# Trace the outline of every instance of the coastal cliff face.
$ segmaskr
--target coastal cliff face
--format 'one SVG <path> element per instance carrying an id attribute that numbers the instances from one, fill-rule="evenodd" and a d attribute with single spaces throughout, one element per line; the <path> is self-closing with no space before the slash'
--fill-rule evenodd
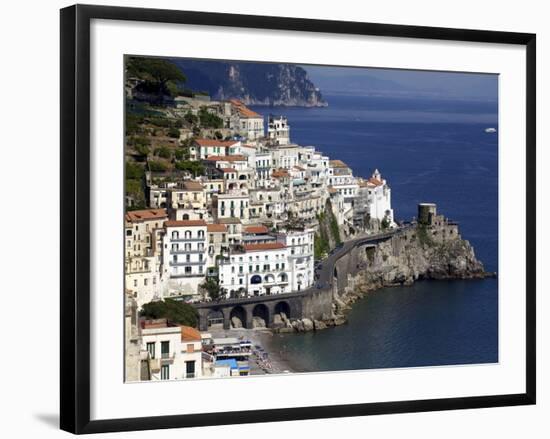
<path id="1" fill-rule="evenodd" d="M 342 316 L 351 304 L 369 292 L 382 287 L 402 285 L 409 285 L 418 280 L 469 279 L 479 279 L 495 275 L 491 273 L 486 273 L 482 263 L 476 258 L 474 250 L 470 243 L 459 236 L 458 225 L 444 223 L 436 226 L 421 226 L 400 232 L 388 240 L 379 244 L 374 248 L 367 249 L 356 256 L 358 268 L 357 273 L 348 275 L 346 287 L 335 294 L 333 308 L 335 316 Z"/>
<path id="2" fill-rule="evenodd" d="M 314 107 L 327 106 L 320 91 L 312 82 L 303 68 L 299 66 L 288 64 L 253 63 L 237 62 L 201 61 L 182 59 L 172 59 L 173 63 L 177 65 L 187 78 L 186 86 L 194 90 L 207 92 L 213 99 L 222 100 L 234 98 L 242 101 L 247 105 L 292 106 Z"/>

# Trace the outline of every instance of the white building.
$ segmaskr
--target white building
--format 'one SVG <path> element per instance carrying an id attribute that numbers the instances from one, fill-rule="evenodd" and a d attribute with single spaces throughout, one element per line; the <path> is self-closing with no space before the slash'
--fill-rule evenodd
<path id="1" fill-rule="evenodd" d="M 255 156 L 255 170 L 256 186 L 261 187 L 265 186 L 271 177 L 271 174 L 273 169 L 272 154 L 268 150 L 263 152 L 257 152 Z"/>
<path id="2" fill-rule="evenodd" d="M 368 198 L 368 213 L 371 219 L 376 219 L 380 221 L 387 220 L 390 227 L 394 225 L 394 217 L 393 210 L 391 206 L 391 191 L 385 179 L 383 179 L 378 169 L 375 169 L 371 177 L 367 180 Z"/>
<path id="3" fill-rule="evenodd" d="M 283 116 L 275 117 L 277 116 L 270 115 L 268 121 L 267 137 L 276 145 L 287 145 L 290 141 L 290 127 L 287 118 Z"/>
<path id="4" fill-rule="evenodd" d="M 218 222 L 223 219 L 233 218 L 237 218 L 242 221 L 246 222 L 249 218 L 249 196 L 236 193 L 230 193 L 226 194 L 220 194 L 213 196 L 212 209 L 214 219 Z"/>
<path id="5" fill-rule="evenodd" d="M 236 117 L 235 126 L 236 130 L 241 136 L 245 137 L 249 140 L 254 140 L 262 138 L 264 135 L 264 120 L 263 116 L 251 110 L 240 101 L 236 99 L 231 99 L 230 101 L 233 107 L 234 113 Z"/>
<path id="6" fill-rule="evenodd" d="M 207 263 L 207 223 L 203 220 L 170 220 L 165 222 L 165 233 L 163 241 L 163 278 L 165 285 L 165 296 L 192 296 L 198 294 L 198 287 L 205 280 Z"/>
<path id="7" fill-rule="evenodd" d="M 240 141 L 223 141 L 211 139 L 196 139 L 189 148 L 190 158 L 192 160 L 203 160 L 211 156 L 221 156 L 234 154 L 235 149 L 240 145 Z"/>
<path id="8" fill-rule="evenodd" d="M 194 328 L 172 324 L 164 319 L 143 321 L 141 333 L 142 341 L 142 349 L 146 350 L 148 355 L 151 380 L 178 380 L 202 377 L 202 342 L 200 333 Z"/>
<path id="9" fill-rule="evenodd" d="M 148 209 L 128 212 L 125 217 L 125 288 L 136 301 L 138 308 L 151 301 L 162 298 L 163 292 L 161 281 L 161 273 L 162 239 L 164 232 L 164 224 L 167 219 L 167 213 L 165 209 Z"/>
<path id="10" fill-rule="evenodd" d="M 299 291 L 308 288 L 314 284 L 314 229 L 305 229 L 303 230 L 293 230 L 282 233 L 277 236 L 277 240 L 285 245 L 288 250 L 288 257 L 290 272 L 290 283 L 291 291 Z"/>
<path id="11" fill-rule="evenodd" d="M 280 146 L 269 149 L 272 155 L 272 159 L 273 167 L 276 168 L 290 169 L 300 164 L 300 161 L 299 157 L 300 149 L 297 145 L 291 144 L 285 144 Z"/>
<path id="12" fill-rule="evenodd" d="M 338 191 L 339 194 L 343 196 L 345 205 L 346 204 L 349 209 L 353 206 L 353 198 L 357 195 L 358 185 L 357 181 L 348 165 L 340 160 L 330 160 L 328 171 L 328 179 L 327 183 Z"/>
<path id="13" fill-rule="evenodd" d="M 279 242 L 269 243 L 243 245 L 241 251 L 233 251 L 229 257 L 222 260 L 219 266 L 219 281 L 221 289 L 227 298 L 234 297 L 259 296 L 291 292 L 290 281 L 290 268 L 288 260 L 289 251 L 283 243 Z"/>

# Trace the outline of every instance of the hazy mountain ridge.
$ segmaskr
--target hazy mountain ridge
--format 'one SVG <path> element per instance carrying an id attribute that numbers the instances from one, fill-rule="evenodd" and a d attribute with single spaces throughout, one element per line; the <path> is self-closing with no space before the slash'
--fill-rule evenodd
<path id="1" fill-rule="evenodd" d="M 288 64 L 283 64 L 211 61 L 201 61 L 174 58 L 170 60 L 188 77 L 185 86 L 193 90 L 207 92 L 212 98 L 221 100 L 234 98 L 242 100 L 246 105 L 292 106 L 317 107 L 327 105 L 320 91 L 311 80 L 305 70 L 299 66 Z"/>

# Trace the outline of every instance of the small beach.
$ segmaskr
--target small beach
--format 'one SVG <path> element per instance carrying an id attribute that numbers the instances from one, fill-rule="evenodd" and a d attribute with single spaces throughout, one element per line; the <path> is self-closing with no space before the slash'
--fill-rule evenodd
<path id="1" fill-rule="evenodd" d="M 272 342 L 274 335 L 270 329 L 252 329 L 238 328 L 225 330 L 221 328 L 212 328 L 208 331 L 213 338 L 230 337 L 240 338 L 251 341 L 255 351 L 262 351 L 267 353 L 267 361 L 263 361 L 255 354 L 250 360 L 251 375 L 282 374 L 299 372 L 296 368 L 292 366 L 289 360 L 281 350 L 277 350 Z M 256 346 L 262 347 L 258 350 Z"/>

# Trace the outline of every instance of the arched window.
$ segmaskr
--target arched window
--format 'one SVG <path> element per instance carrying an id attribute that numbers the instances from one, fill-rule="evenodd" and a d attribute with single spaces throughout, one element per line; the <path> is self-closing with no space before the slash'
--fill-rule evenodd
<path id="1" fill-rule="evenodd" d="M 262 282 L 262 280 L 261 276 L 257 275 L 253 275 L 255 276 L 252 276 L 250 281 L 252 285 L 253 284 L 258 284 Z"/>
<path id="2" fill-rule="evenodd" d="M 179 239 L 179 232 L 177 231 L 173 231 L 172 234 L 172 239 Z"/>
<path id="3" fill-rule="evenodd" d="M 204 238 L 204 232 L 203 230 L 199 230 L 198 235 L 199 238 Z"/>
<path id="4" fill-rule="evenodd" d="M 192 235 L 191 233 L 192 232 L 188 230 L 186 231 L 185 232 L 185 237 L 186 239 L 190 239 Z"/>

